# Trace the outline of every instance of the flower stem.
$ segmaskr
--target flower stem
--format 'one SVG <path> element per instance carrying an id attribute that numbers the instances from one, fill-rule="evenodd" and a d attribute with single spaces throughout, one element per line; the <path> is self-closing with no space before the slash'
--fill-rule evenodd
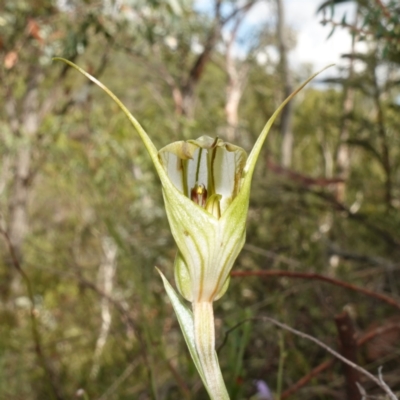
<path id="1" fill-rule="evenodd" d="M 212 400 L 229 400 L 229 396 L 221 373 L 217 356 L 215 349 L 215 331 L 213 309 L 213 302 L 193 302 L 194 327 L 195 343 L 197 351 L 205 378 L 207 390 Z"/>

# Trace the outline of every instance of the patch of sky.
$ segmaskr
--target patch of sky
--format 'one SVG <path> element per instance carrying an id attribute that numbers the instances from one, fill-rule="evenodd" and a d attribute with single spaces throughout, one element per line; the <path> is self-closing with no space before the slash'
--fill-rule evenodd
<path id="1" fill-rule="evenodd" d="M 292 70 L 297 71 L 305 70 L 309 71 L 316 71 L 330 64 L 334 64 L 337 66 L 324 72 L 314 84 L 315 85 L 327 78 L 343 74 L 349 61 L 340 57 L 344 54 L 349 53 L 351 46 L 351 36 L 347 29 L 337 27 L 330 37 L 332 27 L 327 23 L 324 27 L 320 22 L 323 18 L 323 13 L 316 13 L 323 0 L 284 0 L 284 5 L 286 24 L 296 32 L 296 46 L 289 54 L 289 60 Z M 235 53 L 238 58 L 244 59 L 255 44 L 257 33 L 267 25 L 276 26 L 276 14 L 274 2 L 263 1 L 256 3 L 247 14 L 241 25 L 235 45 Z M 335 6 L 333 17 L 335 21 L 340 22 L 344 18 L 350 23 L 354 20 L 355 10 L 355 5 L 349 2 Z M 260 63 L 277 62 L 279 55 L 275 46 L 271 45 L 259 50 L 257 59 Z M 213 0 L 195 0 L 194 4 L 197 11 L 211 15 L 214 13 Z M 241 2 L 231 3 L 225 3 L 222 12 L 224 16 L 229 15 L 233 7 Z M 223 34 L 227 36 L 232 28 L 233 21 L 225 26 Z M 358 43 L 357 51 L 365 51 L 365 44 Z M 355 67 L 362 70 L 363 66 L 360 64 Z M 326 18 L 331 16 L 328 11 Z"/>

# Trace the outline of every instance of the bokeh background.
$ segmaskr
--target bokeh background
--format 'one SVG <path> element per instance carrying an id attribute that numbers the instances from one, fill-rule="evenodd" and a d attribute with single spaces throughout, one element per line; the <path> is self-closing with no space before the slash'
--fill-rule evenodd
<path id="1" fill-rule="evenodd" d="M 276 399 L 362 399 L 356 381 L 370 396 L 383 394 L 372 382 L 335 362 L 322 347 L 268 324 L 262 317 L 269 316 L 312 335 L 375 374 L 381 365 L 385 381 L 395 391 L 400 391 L 400 9 L 398 1 L 370 0 L 348 1 L 301 1 L 267 0 L 232 1 L 228 0 L 3 0 L 0 7 L 0 399 L 41 400 L 207 399 L 154 266 L 158 266 L 172 282 L 175 246 L 167 225 L 158 178 L 142 143 L 124 115 L 104 93 L 71 68 L 51 58 L 59 55 L 79 64 L 113 90 L 139 120 L 159 148 L 176 140 L 215 135 L 250 150 L 263 126 L 285 96 L 313 72 L 331 62 L 337 63 L 298 95 L 273 126 L 258 163 L 253 183 L 246 245 L 236 263 L 229 291 L 215 306 L 220 363 L 232 399 L 268 399 L 266 384 Z"/>

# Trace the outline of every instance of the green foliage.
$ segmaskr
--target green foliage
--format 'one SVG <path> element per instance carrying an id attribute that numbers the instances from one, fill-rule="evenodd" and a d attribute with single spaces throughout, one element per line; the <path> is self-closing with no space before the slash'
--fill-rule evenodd
<path id="1" fill-rule="evenodd" d="M 96 2 L 76 1 L 71 9 L 61 9 L 52 1 L 7 0 L 0 5 L 0 94 L 4 107 L 0 107 L 0 226 L 11 227 L 19 156 L 28 148 L 31 155 L 27 183 L 28 228 L 21 249 L 21 265 L 32 283 L 42 351 L 61 399 L 71 399 L 83 388 L 88 399 L 205 399 L 206 394 L 188 353 L 175 316 L 154 267 L 158 267 L 172 283 L 175 249 L 164 212 L 158 178 L 139 139 L 126 119 L 102 92 L 59 64 L 50 64 L 52 56 L 67 56 L 101 79 L 120 97 L 154 139 L 157 149 L 175 140 L 218 135 L 224 138 L 227 124 L 224 111 L 226 88 L 223 47 L 216 48 L 194 90 L 195 107 L 192 119 L 176 111 L 175 90 L 183 88 L 197 54 L 192 43 L 203 43 L 214 24 L 213 18 L 195 11 L 191 1 L 145 2 L 132 2 L 116 15 Z M 295 141 L 291 171 L 277 168 L 281 140 L 274 126 L 254 174 L 245 247 L 234 269 L 244 271 L 281 269 L 287 272 L 317 272 L 398 298 L 399 291 L 400 119 L 398 109 L 398 51 L 387 38 L 397 34 L 398 21 L 387 22 L 372 1 L 360 3 L 366 29 L 378 50 L 358 56 L 363 68 L 349 78 L 336 79 L 327 90 L 308 89 L 296 100 L 293 127 Z M 373 326 L 385 326 L 395 319 L 397 310 L 369 296 L 319 281 L 277 277 L 232 277 L 227 295 L 216 304 L 217 348 L 228 330 L 249 317 L 272 315 L 336 348 L 338 339 L 333 317 L 346 307 L 352 311 L 361 336 Z M 49 399 L 49 378 L 41 365 L 32 336 L 29 299 L 25 287 L 14 270 L 6 240 L 2 237 L 0 244 L 0 398 L 36 400 Z M 257 320 L 240 325 L 230 333 L 218 356 L 232 398 L 249 399 L 255 395 L 254 379 L 264 379 L 273 390 L 278 378 L 280 347 L 276 329 Z M 261 65 L 249 56 L 249 74 L 239 110 L 237 144 L 249 150 L 280 100 L 281 86 L 273 65 Z M 282 334 L 286 355 L 283 366 L 282 392 L 329 357 L 326 352 L 287 333 Z M 337 363 L 292 396 L 297 399 L 327 399 L 344 395 L 341 366 Z M 383 366 L 391 388 L 399 390 L 398 338 L 377 358 L 371 358 L 372 343 L 359 349 L 359 363 L 375 372 L 378 364 Z M 107 259 L 106 241 L 115 243 L 117 250 L 112 288 L 107 298 L 100 270 Z M 343 143 L 349 146 L 351 156 L 344 197 L 339 197 L 337 150 Z M 99 359 L 94 356 L 104 318 L 103 309 L 109 309 L 112 322 Z M 343 105 L 347 89 L 354 89 L 354 108 L 346 114 Z M 39 116 L 38 130 L 27 135 L 27 114 Z M 344 142 L 340 136 L 343 120 L 348 122 L 348 137 Z M 388 68 L 382 83 L 374 78 L 383 65 Z M 395 3 L 388 2 L 387 9 L 396 13 Z M 142 11 L 139 18 L 131 11 Z M 366 386 L 370 394 L 376 389 Z"/>
<path id="2" fill-rule="evenodd" d="M 400 59 L 399 55 L 400 49 L 400 30 L 398 1 L 392 0 L 384 2 L 380 0 L 328 0 L 321 4 L 318 11 L 329 15 L 322 23 L 332 25 L 332 35 L 337 25 L 349 29 L 354 36 L 358 36 L 360 41 L 372 41 L 379 44 L 379 50 L 380 56 L 388 61 L 400 64 Z M 358 22 L 354 25 L 348 21 L 345 14 L 340 22 L 334 22 L 336 5 L 342 3 L 353 3 L 357 5 L 357 11 L 359 14 Z"/>

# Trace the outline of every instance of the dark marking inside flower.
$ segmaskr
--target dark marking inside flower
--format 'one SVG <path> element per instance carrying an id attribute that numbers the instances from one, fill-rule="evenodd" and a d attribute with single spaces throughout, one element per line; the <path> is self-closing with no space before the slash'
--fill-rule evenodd
<path id="1" fill-rule="evenodd" d="M 192 188 L 191 193 L 191 200 L 200 206 L 204 208 L 206 204 L 207 200 L 207 191 L 204 185 L 200 183 L 200 185 L 197 184 Z"/>
<path id="2" fill-rule="evenodd" d="M 183 231 L 183 232 L 185 236 L 189 236 L 189 232 L 186 230 Z"/>

